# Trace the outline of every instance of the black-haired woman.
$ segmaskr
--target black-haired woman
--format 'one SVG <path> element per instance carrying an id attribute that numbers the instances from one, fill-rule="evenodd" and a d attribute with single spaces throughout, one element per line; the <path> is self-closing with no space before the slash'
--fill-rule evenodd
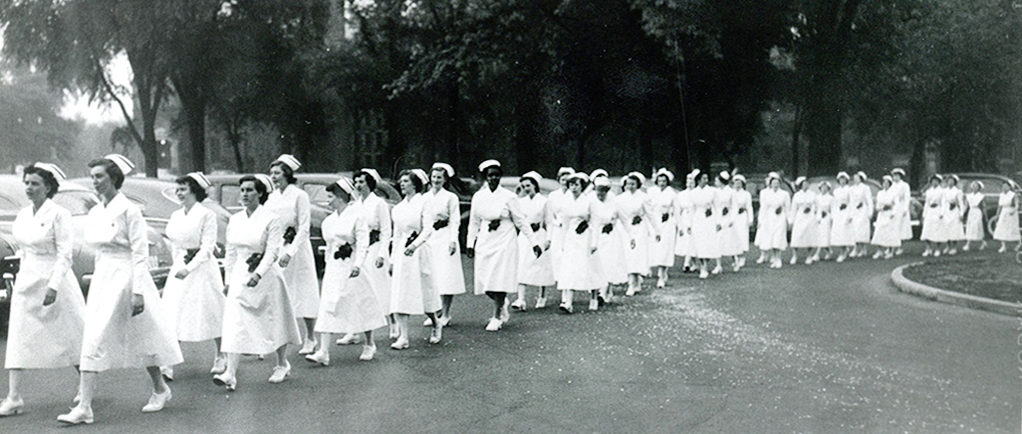
<path id="1" fill-rule="evenodd" d="M 657 277 L 657 288 L 662 288 L 666 285 L 668 278 L 668 271 L 674 264 L 678 229 L 676 217 L 677 198 L 678 194 L 670 185 L 674 178 L 674 174 L 665 168 L 661 168 L 656 172 L 654 177 L 655 185 L 647 191 L 652 215 L 651 223 L 656 230 L 650 243 L 649 262 Z"/>
<path id="2" fill-rule="evenodd" d="M 791 199 L 787 192 L 779 188 L 781 180 L 779 174 L 771 171 L 767 188 L 760 193 L 760 210 L 759 217 L 762 221 L 762 228 L 764 235 L 762 248 L 766 250 L 771 259 L 770 267 L 778 269 L 782 267 L 781 253 L 788 247 L 787 236 L 789 210 L 791 206 Z"/>
<path id="3" fill-rule="evenodd" d="M 745 189 L 747 181 L 743 175 L 737 174 L 733 176 L 732 185 L 735 191 L 733 204 L 735 208 L 734 225 L 735 236 L 737 237 L 739 250 L 740 252 L 736 258 L 734 269 L 737 273 L 745 264 L 746 260 L 745 255 L 749 249 L 749 229 L 752 223 L 753 213 L 752 200 L 751 193 Z"/>
<path id="4" fill-rule="evenodd" d="M 112 369 L 146 367 L 153 389 L 148 403 L 142 408 L 143 412 L 161 411 L 172 396 L 160 372 L 160 366 L 170 366 L 183 362 L 183 357 L 148 268 L 148 248 L 147 225 L 139 209 L 119 191 L 125 176 L 135 166 L 125 157 L 116 153 L 89 162 L 92 184 L 102 201 L 89 210 L 85 239 L 96 250 L 95 267 L 86 309 L 81 360 L 80 398 L 77 405 L 68 413 L 57 417 L 59 421 L 72 424 L 93 423 L 92 403 L 98 373 Z"/>
<path id="5" fill-rule="evenodd" d="M 642 277 L 649 274 L 649 251 L 650 235 L 653 231 L 651 219 L 653 215 L 651 203 L 646 194 L 640 189 L 645 181 L 645 176 L 638 172 L 631 172 L 622 179 L 624 189 L 622 193 L 615 198 L 619 207 L 621 214 L 628 223 L 625 231 L 628 235 L 628 250 L 625 255 L 629 276 L 628 286 L 625 296 L 632 296 L 641 291 Z"/>
<path id="6" fill-rule="evenodd" d="M 486 327 L 487 331 L 499 331 L 510 317 L 507 295 L 517 291 L 518 242 L 515 227 L 531 241 L 533 252 L 538 258 L 544 253 L 531 227 L 526 221 L 514 193 L 500 186 L 500 181 L 503 171 L 499 162 L 495 160 L 487 160 L 479 165 L 479 171 L 485 176 L 485 184 L 472 196 L 466 255 L 474 259 L 474 290 L 477 295 L 486 294 L 494 303 L 494 313 Z"/>
<path id="7" fill-rule="evenodd" d="M 226 372 L 214 376 L 214 383 L 235 391 L 237 383 L 237 370 L 241 354 L 276 354 L 276 364 L 269 379 L 269 383 L 281 383 L 290 375 L 291 367 L 285 357 L 287 344 L 301 344 L 301 338 L 283 275 L 278 267 L 274 267 L 283 245 L 283 228 L 276 214 L 263 207 L 275 185 L 267 175 L 245 175 L 240 181 L 240 193 L 243 210 L 231 216 L 227 229 L 227 246 L 224 264 L 227 286 L 227 297 L 224 311 L 221 349 L 227 356 Z"/>
<path id="8" fill-rule="evenodd" d="M 882 179 L 882 188 L 878 193 L 876 199 L 877 215 L 871 244 L 875 245 L 878 249 L 872 259 L 890 259 L 894 257 L 895 251 L 901 244 L 901 229 L 898 217 L 897 200 L 898 202 L 897 192 L 892 188 L 895 180 L 889 175 L 884 175 Z"/>
<path id="9" fill-rule="evenodd" d="M 168 317 L 179 342 L 200 342 L 213 340 L 215 344 L 215 357 L 211 374 L 221 374 L 226 368 L 226 357 L 219 351 L 225 297 L 223 293 L 223 281 L 214 253 L 218 232 L 216 215 L 199 203 L 207 197 L 206 189 L 211 185 L 202 173 L 195 172 L 176 179 L 177 187 L 175 193 L 183 207 L 172 214 L 167 224 L 165 232 L 172 244 L 174 261 L 162 293 Z M 169 380 L 173 380 L 173 367 L 163 367 L 163 376 Z"/>
<path id="10" fill-rule="evenodd" d="M 997 253 L 1004 253 L 1007 247 L 1006 244 L 1010 242 L 1016 242 L 1016 251 L 1022 250 L 1022 239 L 1019 228 L 1019 219 L 1018 215 L 1019 199 L 1017 195 L 1008 183 L 1002 184 L 1002 191 L 998 198 L 998 210 L 993 237 L 994 241 L 999 241 L 1002 243 Z"/>
<path id="11" fill-rule="evenodd" d="M 922 228 L 920 239 L 926 243 L 926 247 L 922 255 L 923 257 L 934 256 L 940 256 L 941 252 L 941 245 L 947 241 L 946 234 L 943 228 L 943 212 L 941 208 L 941 203 L 943 199 L 943 187 L 940 185 L 944 178 L 938 174 L 934 174 L 929 180 L 928 186 L 924 193 L 924 202 Z"/>
<path id="12" fill-rule="evenodd" d="M 710 274 L 710 260 L 714 261 L 720 258 L 720 232 L 722 228 L 720 222 L 720 211 L 717 207 L 717 189 L 709 185 L 709 174 L 704 172 L 697 177 L 697 187 L 690 196 L 693 211 L 691 215 L 691 222 L 687 225 L 690 229 L 693 239 L 693 255 L 697 260 L 700 271 L 699 279 L 707 279 Z"/>
<path id="13" fill-rule="evenodd" d="M 599 269 L 598 258 L 593 254 L 597 251 L 598 233 L 593 216 L 593 206 L 594 196 L 583 193 L 589 182 L 588 176 L 582 172 L 578 172 L 568 177 L 568 191 L 562 212 L 564 234 L 560 254 L 562 258 L 570 258 L 570 262 L 566 262 L 556 270 L 558 287 L 561 291 L 562 299 L 560 310 L 569 314 L 573 312 L 573 292 L 578 291 L 590 292 L 589 311 L 598 310 L 598 289 L 603 287 L 605 283 Z"/>
<path id="14" fill-rule="evenodd" d="M 319 286 L 310 239 L 311 219 L 311 207 L 308 194 L 295 184 L 294 172 L 302 165 L 291 155 L 283 154 L 270 165 L 269 175 L 274 184 L 274 188 L 264 206 L 267 210 L 276 214 L 283 228 L 282 238 L 284 242 L 277 263 L 283 273 L 296 318 L 302 318 L 305 328 L 304 344 L 298 353 L 304 355 L 314 352 L 318 344 L 314 333 L 315 319 L 319 309 Z"/>
<path id="15" fill-rule="evenodd" d="M 950 255 L 957 255 L 957 242 L 965 239 L 964 228 L 964 221 L 966 205 L 964 195 L 962 191 L 958 186 L 959 176 L 952 174 L 946 176 L 944 180 L 944 189 L 941 202 L 941 206 L 944 213 L 943 225 L 944 229 L 945 237 L 947 241 L 944 252 Z"/>
<path id="16" fill-rule="evenodd" d="M 852 222 L 853 218 L 852 191 L 849 185 L 849 177 L 847 173 L 842 171 L 836 175 L 837 186 L 833 192 L 833 196 L 831 214 L 832 218 L 831 222 L 830 245 L 836 247 L 839 251 L 836 262 L 840 263 L 849 257 L 855 244 L 854 232 Z"/>
<path id="17" fill-rule="evenodd" d="M 518 298 L 509 306 L 513 309 L 525 311 L 527 307 L 526 293 L 529 286 L 539 287 L 539 291 L 535 305 L 536 309 L 545 308 L 547 300 L 547 289 L 556 286 L 556 279 L 553 272 L 552 258 L 558 254 L 551 249 L 548 254 L 537 257 L 531 252 L 529 239 L 523 234 L 518 235 Z M 519 182 L 521 196 L 516 199 L 525 219 L 539 240 L 545 240 L 547 246 L 552 246 L 553 231 L 560 229 L 561 225 L 554 222 L 550 209 L 550 200 L 539 193 L 539 183 L 542 178 L 540 174 L 535 171 L 531 171 L 522 175 Z M 563 234 L 558 237 L 563 242 Z"/>
<path id="18" fill-rule="evenodd" d="M 792 249 L 791 265 L 797 265 L 800 248 L 805 251 L 805 265 L 813 264 L 814 259 L 811 253 L 813 249 L 819 246 L 819 227 L 816 206 L 817 202 L 816 193 L 812 191 L 806 177 L 800 176 L 795 181 L 796 191 L 791 200 L 791 214 L 788 218 L 792 225 L 790 245 Z"/>
<path id="19" fill-rule="evenodd" d="M 431 275 L 433 279 L 433 285 L 441 296 L 442 306 L 440 321 L 446 327 L 451 319 L 450 309 L 455 295 L 465 294 L 466 290 L 459 245 L 460 211 L 458 196 L 445 188 L 454 175 L 453 167 L 445 163 L 436 163 L 431 167 L 429 187 L 423 194 L 425 202 L 423 206 L 423 225 L 433 228 L 425 242 L 430 251 L 431 267 Z M 432 326 L 428 317 L 426 322 L 425 326 Z"/>
<path id="20" fill-rule="evenodd" d="M 36 163 L 25 168 L 23 178 L 26 195 L 32 204 L 19 211 L 12 227 L 13 234 L 20 247 L 22 258 L 11 296 L 5 366 L 9 371 L 9 393 L 0 406 L 0 417 L 20 414 L 24 405 L 20 388 L 23 371 L 27 369 L 49 369 L 69 367 L 79 365 L 84 323 L 85 302 L 78 283 L 72 271 L 73 231 L 71 214 L 52 200 L 65 176 L 57 166 L 46 163 Z"/>
<path id="21" fill-rule="evenodd" d="M 972 240 L 980 242 L 979 250 L 983 250 L 986 246 L 984 225 L 985 221 L 985 217 L 982 204 L 985 196 L 982 192 L 984 185 L 981 181 L 974 181 L 969 184 L 969 192 L 965 196 L 966 203 L 968 207 L 965 229 L 965 243 L 962 248 L 962 251 L 969 251 Z"/>
<path id="22" fill-rule="evenodd" d="M 369 231 L 358 210 L 354 186 L 350 180 L 342 178 L 326 187 L 328 199 L 333 212 L 326 217 L 321 226 L 326 248 L 326 264 L 322 285 L 320 310 L 317 317 L 316 332 L 320 334 L 320 342 L 329 343 L 333 333 L 363 334 L 363 349 L 359 359 L 363 361 L 372 360 L 377 350 L 373 338 L 373 330 L 386 325 L 382 308 L 377 301 L 375 293 L 365 280 L 363 270 L 367 261 L 367 250 L 369 239 Z M 306 356 L 306 360 L 326 366 L 330 363 L 329 345 L 324 344 L 313 354 Z"/>

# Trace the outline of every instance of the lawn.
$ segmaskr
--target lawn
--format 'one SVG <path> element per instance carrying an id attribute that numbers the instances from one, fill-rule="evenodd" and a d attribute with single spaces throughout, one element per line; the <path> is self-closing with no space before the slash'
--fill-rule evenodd
<path id="1" fill-rule="evenodd" d="M 993 299 L 1011 302 L 1022 302 L 1022 266 L 1015 262 L 1013 254 L 996 254 L 975 258 L 948 258 L 932 259 L 921 265 L 909 267 L 904 270 L 904 276 L 911 280 L 941 289 Z"/>

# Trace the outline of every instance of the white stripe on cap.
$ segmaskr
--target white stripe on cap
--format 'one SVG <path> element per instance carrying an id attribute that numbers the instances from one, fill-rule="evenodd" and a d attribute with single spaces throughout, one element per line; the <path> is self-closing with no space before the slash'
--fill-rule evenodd
<path id="1" fill-rule="evenodd" d="M 436 169 L 442 170 L 446 173 L 448 178 L 453 177 L 455 173 L 454 169 L 450 164 L 439 162 L 433 163 L 432 170 L 438 170 Z"/>
<path id="2" fill-rule="evenodd" d="M 429 178 L 425 171 L 421 169 L 411 169 L 410 172 L 419 178 L 422 183 L 425 187 L 429 185 Z"/>
<path id="3" fill-rule="evenodd" d="M 375 169 L 369 168 L 363 168 L 358 171 L 363 172 L 364 172 L 368 174 L 375 180 L 377 184 L 379 184 L 383 181 L 379 173 Z"/>
<path id="4" fill-rule="evenodd" d="M 268 193 L 274 191 L 274 184 L 272 180 L 268 175 L 259 173 L 261 174 L 255 174 L 254 177 L 258 180 L 265 186 Z"/>
<path id="5" fill-rule="evenodd" d="M 500 162 L 494 159 L 484 160 L 478 167 L 480 172 L 484 172 L 487 168 L 492 167 L 501 167 L 501 166 Z"/>
<path id="6" fill-rule="evenodd" d="M 289 154 L 283 154 L 277 158 L 273 163 L 279 162 L 284 164 L 288 166 L 293 172 L 298 170 L 301 166 L 301 164 L 293 155 Z"/>
<path id="7" fill-rule="evenodd" d="M 57 166 L 53 164 L 49 163 L 44 163 L 38 162 L 33 164 L 35 168 L 43 170 L 49 172 L 58 182 L 66 179 L 66 174 Z"/>
<path id="8" fill-rule="evenodd" d="M 542 178 L 542 177 L 538 172 L 534 171 L 530 171 L 522 175 L 521 178 L 525 178 L 532 179 L 536 182 L 537 186 L 539 184 Z"/>
<path id="9" fill-rule="evenodd" d="M 662 175 L 667 176 L 669 183 L 674 181 L 674 173 L 669 170 L 665 168 L 661 168 L 656 172 L 655 176 L 658 177 Z"/>
<path id="10" fill-rule="evenodd" d="M 590 175 L 590 180 L 594 180 L 599 177 L 609 177 L 609 175 L 607 171 L 603 169 L 595 169 Z"/>
<path id="11" fill-rule="evenodd" d="M 558 170 L 557 175 L 558 180 L 561 176 L 562 176 L 566 174 L 569 175 L 573 174 L 577 171 L 571 167 L 562 167 Z"/>
<path id="12" fill-rule="evenodd" d="M 347 178 L 343 177 L 339 179 L 334 183 L 337 185 L 344 191 L 350 195 L 355 195 L 355 189 L 352 181 Z"/>
<path id="13" fill-rule="evenodd" d="M 185 175 L 190 178 L 191 178 L 197 182 L 200 187 L 204 189 L 208 189 L 211 185 L 210 181 L 207 178 L 202 172 L 192 172 Z"/>
<path id="14" fill-rule="evenodd" d="M 126 157 L 120 154 L 110 154 L 103 157 L 111 161 L 121 170 L 122 174 L 127 175 L 134 169 L 135 165 Z"/>

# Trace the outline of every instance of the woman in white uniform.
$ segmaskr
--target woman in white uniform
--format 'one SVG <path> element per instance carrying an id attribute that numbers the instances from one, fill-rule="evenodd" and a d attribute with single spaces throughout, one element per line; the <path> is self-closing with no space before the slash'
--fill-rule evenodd
<path id="1" fill-rule="evenodd" d="M 557 177 L 560 187 L 558 190 L 550 192 L 547 201 L 547 228 L 550 244 L 548 251 L 554 253 L 550 253 L 550 258 L 552 270 L 556 270 L 559 265 L 559 258 L 560 244 L 563 238 L 564 232 L 563 223 L 561 217 L 561 209 L 568 193 L 567 188 L 567 181 L 568 177 L 574 174 L 575 170 L 570 167 L 561 167 L 557 173 Z M 546 301 L 545 297 L 541 300 Z"/>
<path id="2" fill-rule="evenodd" d="M 538 259 L 544 252 L 530 225 L 526 221 L 514 193 L 499 186 L 503 171 L 499 162 L 495 160 L 486 160 L 479 165 L 479 171 L 485 176 L 485 184 L 472 196 L 466 255 L 474 259 L 474 290 L 477 295 L 486 294 L 494 303 L 493 315 L 487 323 L 486 331 L 499 331 L 510 318 L 507 294 L 517 292 L 518 243 L 515 228 L 522 232 L 530 242 L 532 252 Z"/>
<path id="3" fill-rule="evenodd" d="M 640 173 L 633 171 L 623 178 L 624 190 L 616 199 L 619 211 L 627 223 L 625 230 L 628 237 L 628 249 L 625 255 L 627 268 L 629 273 L 628 288 L 625 295 L 632 296 L 641 290 L 641 278 L 649 273 L 650 269 L 648 259 L 650 235 L 653 231 L 650 220 L 652 216 L 651 205 L 646 194 L 640 189 L 646 178 Z"/>
<path id="4" fill-rule="evenodd" d="M 529 286 L 539 287 L 539 292 L 535 306 L 538 309 L 544 308 L 547 301 L 547 287 L 553 287 L 556 283 L 551 258 L 559 253 L 552 252 L 536 257 L 531 250 L 530 240 L 522 232 L 518 236 L 518 298 L 511 304 L 511 308 L 524 311 L 527 309 L 526 293 Z M 552 223 L 549 208 L 550 201 L 539 193 L 539 183 L 542 178 L 536 171 L 530 171 L 520 178 L 519 184 L 522 194 L 517 199 L 525 220 L 530 226 L 537 240 L 542 240 L 548 249 L 552 244 L 551 240 L 553 229 L 560 227 Z"/>
<path id="5" fill-rule="evenodd" d="M 719 232 L 720 255 L 716 260 L 716 266 L 711 273 L 718 274 L 723 270 L 721 262 L 721 257 L 730 257 L 732 261 L 732 270 L 738 269 L 738 256 L 742 253 L 735 227 L 735 220 L 737 216 L 737 207 L 735 201 L 735 192 L 731 187 L 731 173 L 722 170 L 714 180 L 714 187 L 716 191 L 714 209 L 718 212 L 717 219 L 721 228 Z"/>
<path id="6" fill-rule="evenodd" d="M 816 207 L 817 201 L 816 195 L 809 187 L 806 177 L 800 176 L 795 181 L 796 192 L 791 201 L 791 214 L 788 220 L 792 222 L 791 239 L 792 257 L 790 262 L 791 266 L 797 264 L 800 249 L 805 252 L 805 265 L 813 264 L 813 258 L 810 253 L 812 249 L 818 246 L 818 234 L 817 211 Z"/>
<path id="7" fill-rule="evenodd" d="M 176 180 L 177 186 L 175 193 L 183 207 L 171 215 L 165 231 L 172 244 L 174 262 L 163 290 L 163 301 L 179 342 L 199 342 L 214 340 L 215 358 L 211 373 L 220 374 L 226 370 L 226 359 L 220 349 L 222 326 L 225 298 L 223 291 L 223 280 L 214 254 L 217 238 L 217 216 L 199 203 L 207 197 L 206 190 L 211 184 L 202 173 L 194 172 Z M 173 367 L 163 367 L 163 376 L 169 380 L 173 380 Z"/>
<path id="8" fill-rule="evenodd" d="M 1006 243 L 1011 242 L 1017 242 L 1016 251 L 1022 250 L 1022 238 L 1020 238 L 1020 233 L 1018 211 L 1018 198 L 1016 194 L 1006 182 L 1002 188 L 1002 192 L 999 196 L 998 201 L 998 214 L 996 224 L 993 235 L 993 239 L 1001 242 L 1001 246 L 997 252 L 1002 253 L 1006 251 Z"/>
<path id="9" fill-rule="evenodd" d="M 894 191 L 899 231 L 902 242 L 913 239 L 913 234 L 910 211 L 911 205 L 911 189 L 908 183 L 903 180 L 906 174 L 904 170 L 900 168 L 896 168 L 891 171 L 891 175 L 894 182 L 891 189 Z M 898 255 L 902 253 L 902 247 L 895 248 L 895 254 Z"/>
<path id="10" fill-rule="evenodd" d="M 142 408 L 143 412 L 161 411 L 172 396 L 158 368 L 183 362 L 181 351 L 148 268 L 148 248 L 147 225 L 138 208 L 119 192 L 125 176 L 135 166 L 125 157 L 116 153 L 90 162 L 90 176 L 101 201 L 89 211 L 84 239 L 96 249 L 95 267 L 86 308 L 80 364 L 81 378 L 78 404 L 68 413 L 57 417 L 59 421 L 72 424 L 93 423 L 92 404 L 98 373 L 112 369 L 146 367 L 153 389 L 148 403 Z"/>
<path id="11" fill-rule="evenodd" d="M 950 255 L 955 255 L 957 252 L 957 243 L 964 239 L 964 230 L 965 204 L 964 195 L 958 185 L 959 179 L 957 175 L 952 174 L 946 176 L 944 180 L 944 189 L 941 204 L 942 211 L 944 212 L 944 225 L 945 237 L 947 241 L 944 252 Z"/>
<path id="12" fill-rule="evenodd" d="M 362 270 L 367 262 L 369 231 L 358 208 L 359 203 L 355 198 L 355 188 L 351 180 L 343 178 L 327 186 L 326 190 L 332 212 L 324 220 L 321 227 L 326 247 L 326 262 L 322 286 L 320 308 L 317 318 L 316 332 L 320 334 L 320 342 L 330 342 L 332 334 L 341 333 L 360 334 L 364 335 L 362 352 L 359 359 L 364 361 L 372 360 L 377 350 L 373 338 L 373 330 L 387 325 L 383 311 L 377 300 L 375 292 L 369 285 Z M 324 344 L 314 353 L 306 356 L 306 360 L 326 366 L 330 363 L 329 345 Z"/>
<path id="13" fill-rule="evenodd" d="M 689 226 L 691 231 L 694 254 L 699 263 L 700 279 L 706 279 L 710 273 L 710 261 L 718 259 L 720 255 L 720 236 L 721 226 L 719 220 L 719 209 L 715 209 L 717 204 L 716 198 L 717 194 L 717 189 L 709 185 L 709 174 L 702 173 L 698 176 L 697 187 L 690 196 L 693 209 Z"/>
<path id="14" fill-rule="evenodd" d="M 399 186 L 404 199 L 391 210 L 391 216 L 394 226 L 393 251 L 402 253 L 393 255 L 392 262 L 393 276 L 391 284 L 391 301 L 389 312 L 396 315 L 399 334 L 397 339 L 390 347 L 395 350 L 407 349 L 410 345 L 408 320 L 411 315 L 426 315 L 432 326 L 429 343 L 434 344 L 441 342 L 443 325 L 439 320 L 438 314 L 442 309 L 441 297 L 434 284 L 432 260 L 433 252 L 428 248 L 421 248 L 433 234 L 432 222 L 424 222 L 424 206 L 427 199 L 422 195 L 429 178 L 421 169 L 403 170 L 399 175 Z"/>
<path id="15" fill-rule="evenodd" d="M 763 245 L 768 251 L 771 259 L 771 268 L 781 268 L 782 264 L 781 254 L 787 247 L 788 216 L 791 205 L 790 197 L 786 191 L 780 189 L 780 176 L 774 172 L 771 172 L 768 188 L 761 193 L 760 202 L 760 217 L 762 221 L 764 234 Z"/>
<path id="16" fill-rule="evenodd" d="M 889 175 L 882 177 L 882 189 L 878 192 L 876 200 L 877 216 L 875 223 L 875 228 L 871 243 L 879 248 L 873 256 L 873 259 L 891 259 L 894 255 L 894 250 L 901 245 L 900 229 L 898 217 L 897 200 L 897 193 L 893 188 L 893 178 Z"/>
<path id="17" fill-rule="evenodd" d="M 871 190 L 865 182 L 867 178 L 865 172 L 859 171 L 852 178 L 852 182 L 849 193 L 850 201 L 852 208 L 852 228 L 853 238 L 855 245 L 852 252 L 851 257 L 862 257 L 866 256 L 868 250 L 867 246 L 870 242 L 871 238 L 871 223 L 873 215 L 873 199 Z"/>
<path id="18" fill-rule="evenodd" d="M 931 255 L 935 256 L 939 256 L 941 252 L 941 244 L 946 242 L 945 233 L 943 230 L 943 213 L 941 207 L 941 203 L 943 199 L 943 189 L 941 185 L 943 178 L 940 174 L 935 174 L 930 178 L 928 187 L 924 194 L 924 201 L 922 231 L 920 239 L 926 243 L 926 248 L 921 256 L 927 257 Z"/>
<path id="19" fill-rule="evenodd" d="M 816 196 L 816 214 L 818 233 L 816 250 L 813 256 L 813 262 L 821 261 L 821 253 L 823 249 L 827 250 L 823 260 L 829 260 L 833 252 L 831 247 L 832 217 L 834 198 L 833 194 L 831 193 L 832 187 L 829 182 L 825 181 L 818 185 L 818 193 Z"/>
<path id="20" fill-rule="evenodd" d="M 374 192 L 382 179 L 375 169 L 363 168 L 353 174 L 353 183 L 356 189 L 356 199 L 359 203 L 357 208 L 369 231 L 369 241 L 366 266 L 360 272 L 366 276 L 365 280 L 358 279 L 350 284 L 357 285 L 367 284 L 376 294 L 376 298 L 383 310 L 389 327 L 389 339 L 397 339 L 400 332 L 396 324 L 395 316 L 389 313 L 391 285 L 389 258 L 389 248 L 392 235 L 392 225 L 389 205 Z M 349 333 L 335 342 L 339 345 L 357 344 L 363 341 L 361 334 Z"/>
<path id="21" fill-rule="evenodd" d="M 565 199 L 561 214 L 565 232 L 560 252 L 561 258 L 571 258 L 570 263 L 565 262 L 556 270 L 557 274 L 558 287 L 561 291 L 562 301 L 559 307 L 561 311 L 569 314 L 573 312 L 573 292 L 591 292 L 589 311 L 598 310 L 598 288 L 604 286 L 595 254 L 597 250 L 598 232 L 593 219 L 593 205 L 594 197 L 584 193 L 588 183 L 588 177 L 585 173 L 577 172 L 568 178 L 568 194 Z"/>
<path id="22" fill-rule="evenodd" d="M 855 244 L 852 223 L 855 209 L 852 205 L 851 190 L 848 184 L 849 178 L 847 172 L 839 172 L 836 177 L 838 186 L 834 191 L 831 212 L 832 220 L 831 224 L 830 245 L 836 247 L 839 251 L 836 262 L 840 263 L 849 257 Z"/>
<path id="23" fill-rule="evenodd" d="M 756 211 L 756 231 L 753 243 L 760 251 L 760 255 L 756 261 L 756 264 L 763 264 L 768 258 L 768 249 L 764 248 L 764 238 L 765 234 L 762 229 L 763 217 L 761 212 L 763 207 L 758 208 Z M 763 183 L 764 187 L 756 193 L 762 202 L 763 191 L 765 191 L 769 188 L 770 176 L 768 174 Z"/>
<path id="24" fill-rule="evenodd" d="M 24 406 L 20 385 L 25 369 L 52 369 L 78 366 L 84 326 L 85 302 L 77 280 L 71 270 L 73 246 L 73 231 L 71 213 L 51 200 L 58 190 L 60 181 L 65 179 L 64 173 L 56 166 L 48 163 L 36 163 L 25 168 L 23 178 L 26 196 L 33 204 L 19 211 L 12 227 L 13 236 L 20 246 L 21 260 L 10 301 L 10 316 L 8 326 L 5 365 L 9 372 L 9 393 L 0 406 L 0 417 L 19 414 Z"/>
<path id="25" fill-rule="evenodd" d="M 227 229 L 227 245 L 224 263 L 227 297 L 224 312 L 221 350 L 227 355 L 227 368 L 224 373 L 214 376 L 213 383 L 234 391 L 237 384 L 237 370 L 241 354 L 261 354 L 276 353 L 276 363 L 269 379 L 269 383 L 281 383 L 290 375 L 291 367 L 285 356 L 287 344 L 301 344 L 301 337 L 282 271 L 275 265 L 283 249 L 284 229 L 277 215 L 263 206 L 275 185 L 267 174 L 245 175 L 240 181 L 240 199 L 244 209 L 230 217 Z"/>
<path id="26" fill-rule="evenodd" d="M 283 274 L 296 317 L 302 318 L 305 329 L 305 342 L 298 354 L 305 355 L 314 352 L 318 344 L 314 334 L 315 320 L 319 307 L 319 286 L 310 239 L 311 219 L 310 201 L 307 193 L 295 184 L 294 172 L 302 166 L 296 158 L 288 154 L 283 154 L 270 165 L 269 175 L 275 186 L 264 206 L 269 211 L 276 214 L 283 229 L 283 246 L 277 263 Z"/>
<path id="27" fill-rule="evenodd" d="M 752 221 L 752 215 L 753 213 L 751 193 L 746 190 L 746 179 L 743 175 L 737 174 L 733 177 L 732 184 L 735 190 L 734 199 L 735 217 L 733 226 L 738 243 L 738 247 L 740 252 L 736 258 L 734 270 L 736 273 L 745 265 L 746 259 L 745 255 L 749 249 L 749 231 Z"/>
<path id="28" fill-rule="evenodd" d="M 966 203 L 968 207 L 967 216 L 965 226 L 965 243 L 961 250 L 966 251 L 970 251 L 972 241 L 980 242 L 979 250 L 983 250 L 986 246 L 984 225 L 985 219 L 982 204 L 985 196 L 982 192 L 984 185 L 981 181 L 973 181 L 969 187 L 970 192 L 965 195 Z"/>
<path id="29" fill-rule="evenodd" d="M 668 277 L 668 271 L 674 264 L 675 250 L 677 239 L 677 222 L 675 214 L 677 197 L 678 193 L 670 185 L 674 178 L 673 173 L 665 168 L 661 168 L 656 172 L 654 177 L 655 185 L 647 191 L 651 209 L 651 221 L 654 231 L 650 244 L 649 263 L 654 270 L 657 277 L 657 288 L 665 287 Z"/>
<path id="30" fill-rule="evenodd" d="M 675 255 L 683 258 L 683 272 L 692 272 L 692 261 L 694 258 L 693 254 L 692 239 L 690 228 L 692 207 L 691 199 L 691 195 L 696 186 L 695 178 L 700 171 L 697 169 L 686 175 L 686 184 L 685 189 L 679 192 L 675 204 L 676 221 L 678 225 Z"/>
<path id="31" fill-rule="evenodd" d="M 610 182 L 607 176 L 595 178 L 593 183 L 595 187 L 595 200 L 592 206 L 595 230 L 599 231 L 596 252 L 597 262 L 603 282 L 600 291 L 598 302 L 608 303 L 612 301 L 615 287 L 625 285 L 628 279 L 628 272 L 626 266 L 625 252 L 627 251 L 627 243 L 624 230 L 626 223 L 622 218 L 615 199 L 610 193 Z"/>
<path id="32" fill-rule="evenodd" d="M 453 167 L 446 163 L 438 162 L 433 165 L 429 175 L 430 179 L 429 188 L 423 194 L 425 201 L 423 212 L 424 224 L 431 226 L 433 230 L 426 242 L 431 251 L 431 274 L 434 281 L 434 285 L 441 297 L 442 307 L 439 317 L 443 326 L 447 326 L 451 320 L 450 311 L 454 296 L 466 293 L 458 236 L 460 228 L 460 209 L 458 196 L 445 188 L 455 174 Z M 427 318 L 423 326 L 431 326 L 430 320 Z"/>

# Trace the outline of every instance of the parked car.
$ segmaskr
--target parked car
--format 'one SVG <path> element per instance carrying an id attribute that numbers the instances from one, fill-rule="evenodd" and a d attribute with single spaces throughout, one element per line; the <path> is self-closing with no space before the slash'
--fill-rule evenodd
<path id="1" fill-rule="evenodd" d="M 989 237 L 993 232 L 995 223 L 997 219 L 998 205 L 998 200 L 1004 185 L 1007 184 L 1015 192 L 1017 196 L 1022 197 L 1022 187 L 1016 182 L 1008 177 L 996 174 L 982 173 L 963 173 L 958 175 L 960 179 L 959 187 L 967 193 L 970 184 L 975 181 L 981 181 L 984 185 L 981 191 L 984 195 L 983 208 L 984 215 Z M 1022 201 L 1020 201 L 1019 207 L 1022 212 Z"/>
<path id="2" fill-rule="evenodd" d="M 334 174 L 326 173 L 295 173 L 296 185 L 307 193 L 310 199 L 310 218 L 311 222 L 310 237 L 316 262 L 317 269 L 321 274 L 325 263 L 321 247 L 325 245 L 322 237 L 321 230 L 321 223 L 330 212 L 326 189 L 328 185 L 335 182 L 341 177 L 351 177 L 354 172 L 343 172 Z M 211 199 L 226 209 L 230 215 L 241 211 L 242 207 L 240 203 L 240 180 L 245 174 L 211 174 L 207 176 L 211 184 L 209 195 Z M 375 193 L 392 206 L 400 201 L 401 197 L 397 190 L 388 182 L 384 181 L 378 184 Z"/>
<path id="3" fill-rule="evenodd" d="M 70 211 L 74 228 L 75 243 L 73 251 L 72 270 L 86 296 L 94 268 L 95 253 L 91 247 L 84 242 L 85 221 L 88 211 L 101 201 L 94 192 L 87 188 L 72 182 L 62 182 L 57 194 L 53 198 L 54 202 Z M 18 212 L 31 203 L 24 194 L 24 183 L 19 175 L 0 175 L 0 256 L 0 271 L 4 274 L 16 275 L 20 259 L 18 255 L 18 246 L 12 234 L 12 226 Z M 163 236 L 151 226 L 147 229 L 149 244 L 149 268 L 154 280 L 161 287 L 166 280 L 172 260 L 172 255 L 169 245 Z M 13 281 L 4 280 L 4 288 L 8 296 L 12 288 Z M 6 297 L 4 304 L 5 310 L 10 297 Z"/>

